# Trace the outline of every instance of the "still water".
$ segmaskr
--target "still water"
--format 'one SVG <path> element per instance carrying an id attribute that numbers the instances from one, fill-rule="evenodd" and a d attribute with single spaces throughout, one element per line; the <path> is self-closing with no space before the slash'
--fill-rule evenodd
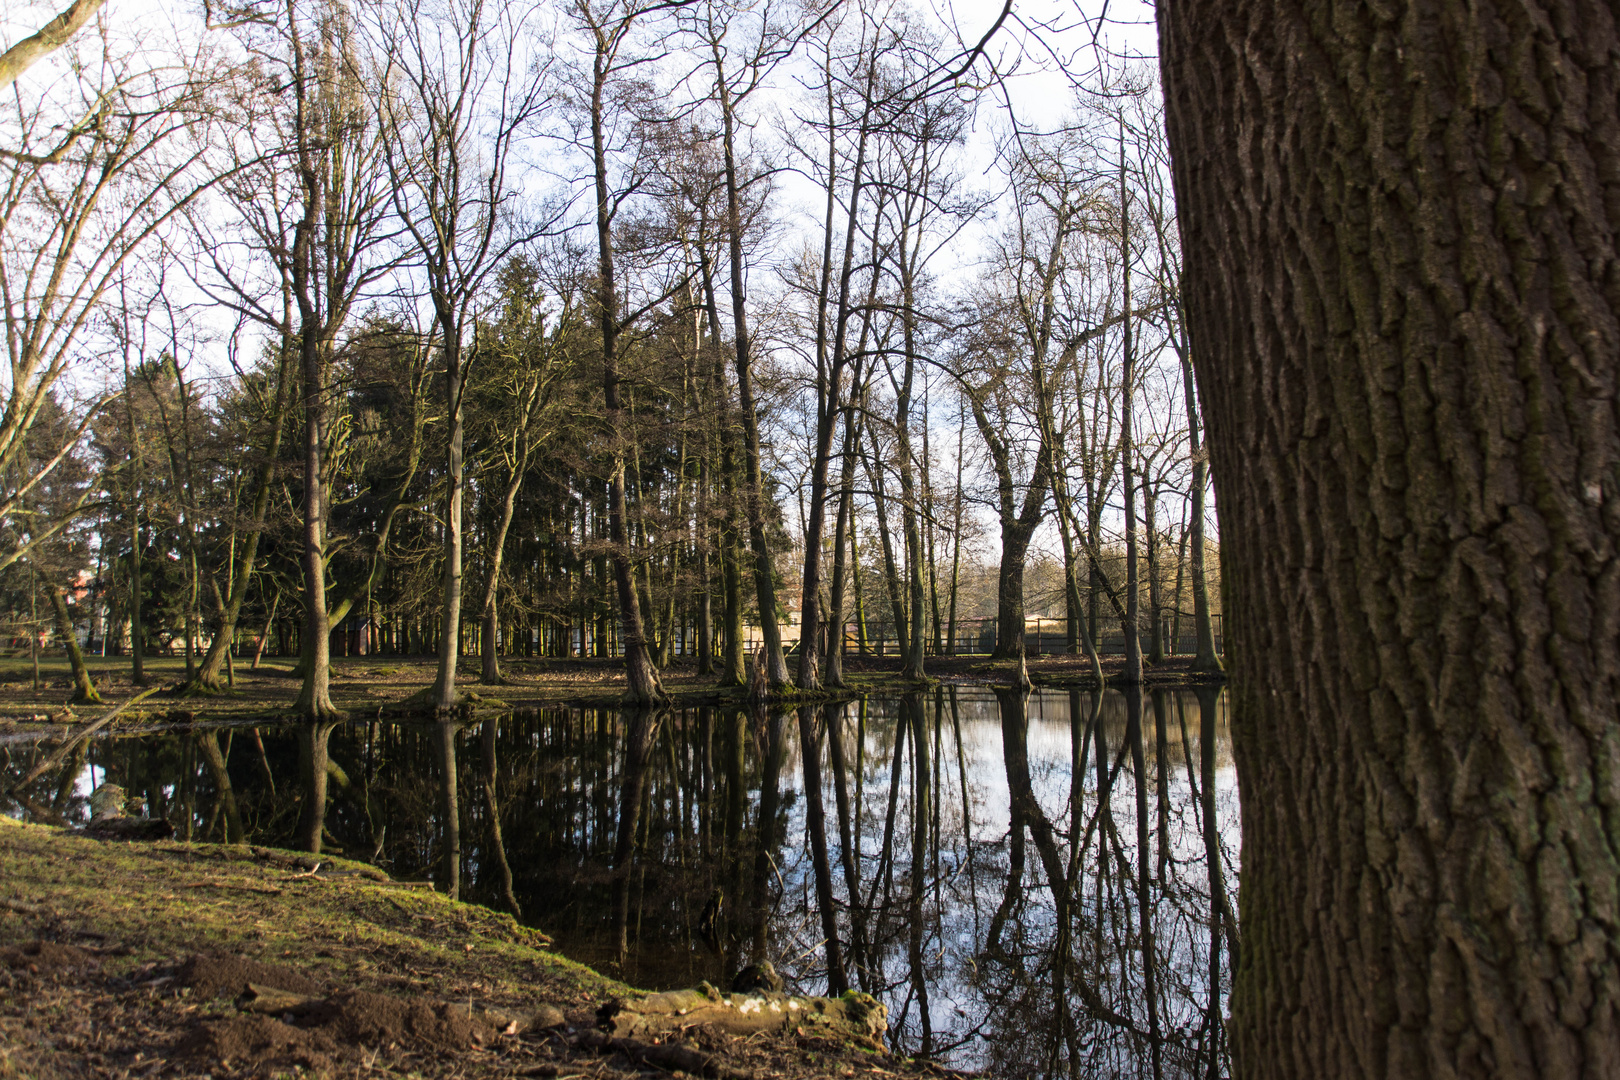
<path id="1" fill-rule="evenodd" d="M 115 782 L 190 839 L 306 847 L 318 833 L 323 850 L 376 863 L 401 879 L 429 879 L 468 900 L 514 911 L 555 938 L 557 951 L 650 989 L 729 981 L 742 966 L 768 959 L 799 993 L 864 989 L 888 1004 L 893 1047 L 1001 1076 L 1221 1077 L 1228 1073 L 1223 1014 L 1236 949 L 1237 788 L 1219 691 L 1035 692 L 958 686 L 790 711 L 707 707 L 650 712 L 557 707 L 454 722 L 226 727 L 101 739 L 5 808 L 14 815 L 85 820 L 93 788 Z M 42 751 L 12 744 L 6 774 L 18 779 Z"/>

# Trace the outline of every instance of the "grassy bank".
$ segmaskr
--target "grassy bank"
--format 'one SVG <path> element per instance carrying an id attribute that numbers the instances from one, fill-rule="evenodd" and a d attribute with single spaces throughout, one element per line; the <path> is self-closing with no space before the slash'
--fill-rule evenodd
<path id="1" fill-rule="evenodd" d="M 248 846 L 112 842 L 0 818 L 0 1078 L 151 1076 L 629 1076 L 650 1067 L 595 1031 L 599 1005 L 639 993 L 550 952 L 544 937 L 497 913 L 397 881 L 363 864 Z M 680 1040 L 703 1064 L 692 1071 L 718 1077 L 841 1077 L 942 1071 L 802 1032 L 737 1040 L 696 1031 Z M 246 982 L 304 996 L 307 1003 L 284 1015 L 244 1012 L 234 1002 Z"/>

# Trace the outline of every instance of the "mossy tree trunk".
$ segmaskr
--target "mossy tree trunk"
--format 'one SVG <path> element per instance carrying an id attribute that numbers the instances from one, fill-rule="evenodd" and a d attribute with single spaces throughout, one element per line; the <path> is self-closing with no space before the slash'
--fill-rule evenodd
<path id="1" fill-rule="evenodd" d="M 93 683 L 78 642 L 67 607 L 64 593 L 60 586 L 53 583 L 48 586 L 50 601 L 53 609 L 58 636 L 62 639 L 70 665 L 75 689 L 70 699 L 73 703 L 100 704 L 101 698 Z"/>

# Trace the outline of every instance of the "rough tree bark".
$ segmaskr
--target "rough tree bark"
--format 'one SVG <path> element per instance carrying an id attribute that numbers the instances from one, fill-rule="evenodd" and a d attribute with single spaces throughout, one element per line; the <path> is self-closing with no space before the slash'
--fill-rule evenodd
<path id="1" fill-rule="evenodd" d="M 1620 351 L 1620 38 L 1612 5 L 1589 3 L 1330 5 L 1295 0 L 1169 1 L 1159 8 L 1168 117 L 1186 258 L 1187 314 L 1220 505 L 1235 752 L 1243 796 L 1242 950 L 1230 1005 L 1238 1077 L 1607 1077 L 1620 1075 L 1620 769 L 1620 561 L 1620 430 L 1615 403 Z"/>

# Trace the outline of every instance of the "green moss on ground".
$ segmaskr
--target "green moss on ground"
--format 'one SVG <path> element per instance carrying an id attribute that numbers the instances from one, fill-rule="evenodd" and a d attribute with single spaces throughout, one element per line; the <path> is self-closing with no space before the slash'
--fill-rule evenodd
<path id="1" fill-rule="evenodd" d="M 468 995 L 516 1007 L 535 1001 L 596 1001 L 633 990 L 546 950 L 546 936 L 524 927 L 507 914 L 451 900 L 427 887 L 393 882 L 379 870 L 361 863 L 258 847 L 205 844 L 102 842 L 59 829 L 0 818 L 0 900 L 40 909 L 42 916 L 128 946 L 137 962 L 219 951 L 308 970 L 323 984 L 367 985 L 375 989 L 419 987 L 453 999 Z M 0 946 L 31 938 L 27 918 L 0 921 Z M 398 972 L 386 972 L 378 959 L 391 956 L 410 961 Z"/>

